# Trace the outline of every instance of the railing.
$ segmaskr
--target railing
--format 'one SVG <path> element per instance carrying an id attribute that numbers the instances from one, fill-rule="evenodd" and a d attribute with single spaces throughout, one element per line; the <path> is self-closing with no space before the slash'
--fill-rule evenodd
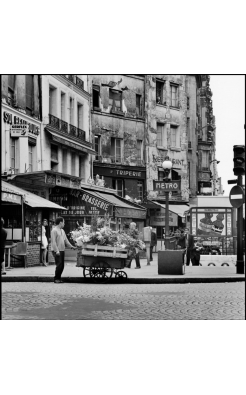
<path id="1" fill-rule="evenodd" d="M 58 131 L 63 133 L 68 134 L 75 137 L 80 139 L 86 141 L 86 132 L 62 120 L 51 114 L 49 114 L 49 125 L 53 127 L 58 130 Z"/>
<path id="2" fill-rule="evenodd" d="M 84 90 L 84 81 L 78 77 L 74 75 L 63 75 L 65 74 L 61 75 L 66 78 L 70 81 L 77 85 L 80 89 Z"/>

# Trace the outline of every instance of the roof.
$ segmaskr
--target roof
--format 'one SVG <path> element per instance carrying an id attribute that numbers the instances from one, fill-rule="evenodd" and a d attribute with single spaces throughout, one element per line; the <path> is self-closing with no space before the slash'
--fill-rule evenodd
<path id="1" fill-rule="evenodd" d="M 190 200 L 190 208 L 197 207 L 217 207 L 221 208 L 225 207 L 232 208 L 232 206 L 230 203 L 229 197 L 227 196 L 198 196 Z"/>
<path id="2" fill-rule="evenodd" d="M 189 206 L 187 205 L 175 205 L 169 204 L 169 211 L 170 211 L 176 214 L 181 217 L 185 217 L 185 212 L 189 210 Z M 155 201 L 154 203 L 163 208 L 166 208 L 166 206 L 165 204 L 161 204 Z"/>
<path id="3" fill-rule="evenodd" d="M 125 208 L 129 208 L 139 210 L 145 211 L 146 209 L 143 207 L 139 206 L 139 208 L 137 204 L 131 204 L 128 200 L 124 201 L 122 197 L 122 200 L 118 198 L 114 195 L 110 195 L 105 193 L 97 192 L 96 193 L 97 195 L 102 198 L 108 201 L 117 207 Z"/>
<path id="4" fill-rule="evenodd" d="M 1 184 L 1 190 L 4 191 L 13 193 L 18 194 L 22 196 L 25 196 L 24 203 L 29 206 L 31 207 L 48 208 L 59 210 L 67 210 L 67 208 L 61 206 L 46 199 L 27 191 L 4 181 L 2 181 Z"/>

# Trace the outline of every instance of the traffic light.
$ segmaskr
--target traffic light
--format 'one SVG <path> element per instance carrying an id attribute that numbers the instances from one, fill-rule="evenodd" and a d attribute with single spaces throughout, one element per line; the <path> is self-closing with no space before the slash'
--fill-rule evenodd
<path id="1" fill-rule="evenodd" d="M 245 146 L 243 145 L 235 145 L 234 147 L 233 145 L 234 157 L 233 162 L 234 160 L 234 166 L 233 171 L 235 176 L 244 175 L 245 173 Z"/>

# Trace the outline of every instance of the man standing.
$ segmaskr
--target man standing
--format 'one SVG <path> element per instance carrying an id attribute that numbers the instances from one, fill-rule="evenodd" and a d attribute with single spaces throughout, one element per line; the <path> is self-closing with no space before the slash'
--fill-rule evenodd
<path id="1" fill-rule="evenodd" d="M 196 248 L 194 242 L 194 236 L 189 233 L 189 229 L 187 228 L 186 227 L 184 231 L 185 235 L 185 243 L 187 250 L 187 260 L 186 264 L 188 267 L 191 259 L 193 265 L 194 263 L 195 265 L 195 252 Z"/>
<path id="2" fill-rule="evenodd" d="M 135 222 L 131 222 L 129 228 L 128 234 L 133 238 L 135 239 L 139 239 L 139 233 L 137 229 L 136 228 L 136 224 Z M 137 269 L 141 268 L 140 264 L 140 260 L 139 253 L 138 249 L 136 249 L 135 257 L 136 265 L 135 269 Z M 125 266 L 129 268 L 131 267 L 131 263 L 132 259 L 131 258 L 129 265 Z"/>
<path id="3" fill-rule="evenodd" d="M 155 233 L 151 227 L 151 236 L 150 251 L 150 261 L 153 261 L 153 254 L 152 256 L 153 251 L 153 247 L 157 245 L 157 238 L 156 231 Z"/>
<path id="4" fill-rule="evenodd" d="M 54 283 L 62 283 L 61 276 L 64 269 L 65 249 L 65 245 L 71 248 L 72 249 L 76 249 L 76 247 L 72 246 L 69 242 L 63 229 L 65 223 L 63 217 L 57 217 L 55 222 L 56 226 L 52 229 L 51 234 L 51 250 L 53 255 L 55 259 L 56 268 L 55 272 Z"/>
<path id="5" fill-rule="evenodd" d="M 7 232 L 4 228 L 4 220 L 5 219 L 1 218 L 1 250 L 0 255 L 1 253 L 1 275 L 6 275 L 5 266 L 5 245 L 7 236 Z"/>

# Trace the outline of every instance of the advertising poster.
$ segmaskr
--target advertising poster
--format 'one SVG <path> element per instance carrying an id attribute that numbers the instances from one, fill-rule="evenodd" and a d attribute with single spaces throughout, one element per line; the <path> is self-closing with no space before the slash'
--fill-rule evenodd
<path id="1" fill-rule="evenodd" d="M 215 236 L 225 236 L 226 234 L 225 217 L 225 212 L 208 211 L 203 213 L 198 213 L 197 218 L 198 218 L 197 235 L 210 236 L 210 237 Z"/>

